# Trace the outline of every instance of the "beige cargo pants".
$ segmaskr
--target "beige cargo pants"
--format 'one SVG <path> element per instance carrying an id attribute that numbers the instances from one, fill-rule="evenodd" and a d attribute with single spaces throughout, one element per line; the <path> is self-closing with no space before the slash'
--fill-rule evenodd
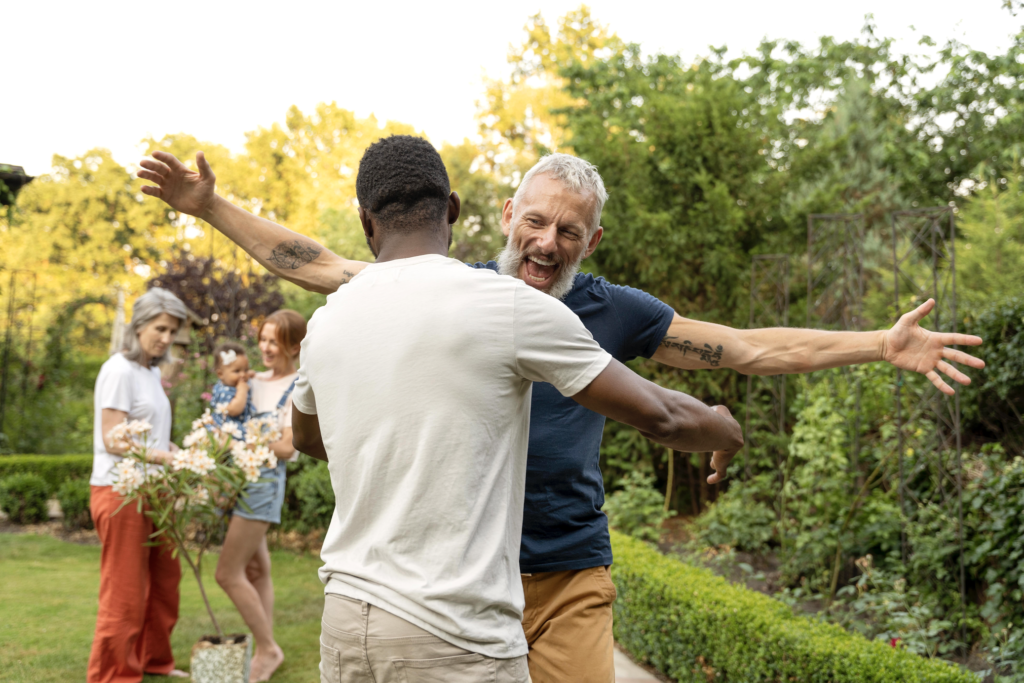
<path id="1" fill-rule="evenodd" d="M 530 682 L 526 655 L 511 659 L 494 659 L 459 648 L 400 618 L 367 603 L 327 594 L 322 622 L 320 675 L 322 683 L 524 683 Z"/>

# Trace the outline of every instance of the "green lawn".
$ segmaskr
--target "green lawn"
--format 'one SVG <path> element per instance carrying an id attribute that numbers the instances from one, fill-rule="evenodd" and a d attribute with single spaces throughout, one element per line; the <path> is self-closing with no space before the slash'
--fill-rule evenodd
<path id="1" fill-rule="evenodd" d="M 100 547 L 76 545 L 45 536 L 0 534 L 0 680 L 11 683 L 65 683 L 84 679 L 96 616 Z M 317 578 L 318 558 L 277 551 L 273 555 L 273 574 L 276 588 L 275 633 L 287 659 L 272 680 L 276 683 L 314 683 L 318 681 L 320 617 L 323 605 L 322 585 Z M 189 669 L 190 649 L 202 634 L 213 632 L 191 573 L 184 566 L 180 619 L 171 639 L 179 668 Z M 244 632 L 246 628 L 227 597 L 212 578 L 217 556 L 211 554 L 204 566 L 205 582 L 216 614 L 226 632 Z M 172 680 L 161 677 L 146 677 L 149 682 Z"/>

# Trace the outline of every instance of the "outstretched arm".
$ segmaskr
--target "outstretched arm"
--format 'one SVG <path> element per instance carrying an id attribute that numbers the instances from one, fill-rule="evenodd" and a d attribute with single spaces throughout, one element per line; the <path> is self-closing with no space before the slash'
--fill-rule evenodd
<path id="1" fill-rule="evenodd" d="M 175 210 L 204 220 L 237 244 L 271 272 L 307 290 L 323 293 L 332 293 L 363 269 L 367 263 L 342 258 L 311 239 L 233 205 L 215 193 L 216 177 L 201 151 L 196 156 L 198 172 L 191 171 L 172 154 L 156 151 L 153 158 L 142 160 L 138 176 L 158 185 L 142 187 L 143 193 L 162 199 Z"/>
<path id="2" fill-rule="evenodd" d="M 743 445 L 742 429 L 724 406 L 709 407 L 685 394 L 665 389 L 640 377 L 614 358 L 605 369 L 586 388 L 571 397 L 581 405 L 595 412 L 638 429 L 646 437 L 658 443 L 683 452 L 701 452 L 714 451 L 712 467 L 717 471 L 708 478 L 709 483 L 716 483 L 724 479 L 726 469 L 733 456 Z"/>
<path id="3" fill-rule="evenodd" d="M 930 299 L 916 309 L 902 316 L 892 329 L 872 332 L 831 332 L 805 329 L 777 328 L 738 330 L 720 325 L 692 320 L 676 315 L 653 360 L 686 369 L 730 368 L 746 374 L 762 375 L 793 374 L 884 360 L 902 369 L 923 374 L 942 392 L 951 395 L 955 392 L 940 376 L 940 371 L 959 384 L 969 384 L 971 380 L 947 361 L 963 364 L 976 369 L 984 368 L 984 361 L 949 346 L 955 345 L 974 346 L 982 344 L 982 338 L 971 335 L 932 332 L 921 327 L 919 323 L 934 307 L 935 301 Z"/>

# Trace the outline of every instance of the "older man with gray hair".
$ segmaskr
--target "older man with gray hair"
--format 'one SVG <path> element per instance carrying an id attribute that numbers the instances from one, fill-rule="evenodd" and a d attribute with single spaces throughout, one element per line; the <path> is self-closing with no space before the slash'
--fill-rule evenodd
<path id="1" fill-rule="evenodd" d="M 932 300 L 902 317 L 892 329 L 874 332 L 830 332 L 779 328 L 743 330 L 684 318 L 648 293 L 578 272 L 581 262 L 596 250 L 604 234 L 599 219 L 608 195 L 595 166 L 568 154 L 553 154 L 542 159 L 524 177 L 515 194 L 502 208 L 502 229 L 508 241 L 496 262 L 473 264 L 510 275 L 563 301 L 582 321 L 600 346 L 621 362 L 644 356 L 681 369 L 733 369 L 743 373 L 767 375 L 803 372 L 882 360 L 925 375 L 944 393 L 954 393 L 937 371 L 963 384 L 971 381 L 947 360 L 982 368 L 982 361 L 947 346 L 981 344 L 980 337 L 929 332 L 917 324 L 935 306 Z M 566 398 L 550 385 L 538 383 L 533 392 L 520 563 L 526 602 L 523 624 L 529 646 L 529 666 L 534 683 L 613 682 L 612 604 L 616 594 L 608 570 L 612 557 L 598 457 L 605 418 Z M 342 258 L 310 239 L 243 210 L 215 195 L 215 176 L 201 153 L 197 156 L 198 172 L 191 172 L 170 154 L 158 152 L 155 160 L 144 160 L 139 176 L 159 184 L 142 191 L 163 199 L 176 210 L 205 219 L 274 273 L 309 290 L 330 294 L 351 280 L 367 264 Z M 710 483 L 721 482 L 733 453 L 718 452 L 713 456 Z"/>

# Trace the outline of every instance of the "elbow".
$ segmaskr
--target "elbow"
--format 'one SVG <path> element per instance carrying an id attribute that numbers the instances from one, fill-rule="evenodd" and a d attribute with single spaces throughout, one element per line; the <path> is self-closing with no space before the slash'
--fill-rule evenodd
<path id="1" fill-rule="evenodd" d="M 662 443 L 673 441 L 679 438 L 680 434 L 685 428 L 684 424 L 673 411 L 666 406 L 661 406 L 658 410 L 646 416 L 645 424 L 635 425 L 644 433 L 657 442 Z"/>
<path id="2" fill-rule="evenodd" d="M 309 452 L 314 444 L 312 442 L 308 437 L 299 430 L 293 428 L 292 441 L 291 441 L 293 449 L 300 452 Z"/>

